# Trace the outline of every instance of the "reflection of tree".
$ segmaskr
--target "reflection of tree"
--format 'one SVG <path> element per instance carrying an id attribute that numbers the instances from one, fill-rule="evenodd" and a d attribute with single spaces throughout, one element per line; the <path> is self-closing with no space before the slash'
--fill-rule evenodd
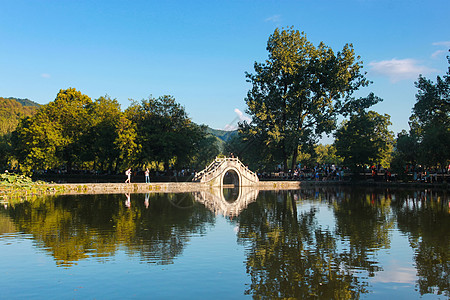
<path id="1" fill-rule="evenodd" d="M 318 223 L 315 208 L 298 214 L 294 197 L 299 197 L 289 192 L 277 193 L 279 194 L 265 193 L 265 197 L 250 205 L 239 217 L 240 226 L 239 239 L 242 243 L 250 245 L 247 255 L 247 271 L 251 276 L 251 283 L 247 293 L 257 298 L 292 298 L 347 299 L 358 298 L 360 294 L 366 292 L 365 285 L 350 271 L 351 263 L 345 253 L 339 252 L 337 245 L 338 240 L 330 230 L 322 228 Z"/>
<path id="2" fill-rule="evenodd" d="M 11 232 L 16 232 L 16 229 L 14 224 L 12 220 L 4 213 L 1 212 L 5 212 L 1 206 L 0 208 L 0 239 L 3 234 L 13 233 Z"/>
<path id="3" fill-rule="evenodd" d="M 206 224 L 210 224 L 214 222 L 214 215 L 201 205 L 193 204 L 194 200 L 192 194 L 161 194 L 156 197 L 150 197 L 150 206 L 148 210 L 144 208 L 143 198 L 133 202 L 135 208 L 140 215 L 135 217 L 135 226 L 134 235 L 130 236 L 126 240 L 127 247 L 134 252 L 139 253 L 144 261 L 165 264 L 171 263 L 176 256 L 180 255 L 189 238 L 193 233 L 198 234 L 205 234 Z M 128 212 L 123 207 L 124 215 L 119 216 L 125 216 Z M 177 203 L 178 207 L 174 207 L 172 203 Z"/>
<path id="4" fill-rule="evenodd" d="M 350 250 L 344 255 L 348 256 L 346 259 L 351 266 L 361 268 L 369 271 L 369 276 L 373 276 L 375 272 L 380 270 L 375 261 L 371 261 L 370 257 L 376 249 L 389 248 L 390 244 L 389 234 L 394 226 L 395 222 L 390 212 L 390 194 L 385 194 L 365 189 L 357 189 L 353 188 L 346 191 L 345 196 L 341 201 L 333 203 L 336 220 L 336 233 L 343 238 L 348 238 Z"/>
<path id="5" fill-rule="evenodd" d="M 407 192 L 397 194 L 394 210 L 396 214 L 399 229 L 403 232 L 408 235 L 411 245 L 415 250 L 415 259 L 417 271 L 419 278 L 418 283 L 420 294 L 433 293 L 442 294 L 449 298 L 450 294 L 450 236 L 449 232 L 450 224 L 449 199 L 448 194 L 441 192 L 419 191 Z"/>
<path id="6" fill-rule="evenodd" d="M 131 198 L 131 208 L 124 207 L 124 195 L 104 195 L 62 196 L 22 203 L 8 209 L 9 215 L 19 231 L 33 235 L 38 246 L 52 253 L 59 265 L 68 266 L 81 259 L 92 257 L 106 257 L 115 253 L 120 245 L 125 246 L 129 254 L 140 254 L 144 261 L 163 263 L 170 263 L 176 256 L 180 254 L 192 233 L 203 233 L 205 229 L 205 224 L 213 222 L 213 215 L 200 205 L 192 205 L 187 209 L 174 208 L 168 200 L 169 197 L 188 197 L 192 203 L 192 196 L 183 194 L 155 194 L 150 197 L 151 204 L 147 210 L 144 203 L 144 195 L 134 194 Z"/>

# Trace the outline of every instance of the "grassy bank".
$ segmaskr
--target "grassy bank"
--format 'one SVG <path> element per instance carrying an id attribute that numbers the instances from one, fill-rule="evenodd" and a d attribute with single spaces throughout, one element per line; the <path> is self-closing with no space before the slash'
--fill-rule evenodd
<path id="1" fill-rule="evenodd" d="M 29 177 L 22 175 L 15 174 L 9 173 L 0 174 L 0 202 L 4 203 L 11 202 L 30 200 L 36 197 L 49 194 L 54 194 L 62 191 L 65 187 L 60 187 L 50 186 L 46 183 L 41 181 L 34 181 Z"/>

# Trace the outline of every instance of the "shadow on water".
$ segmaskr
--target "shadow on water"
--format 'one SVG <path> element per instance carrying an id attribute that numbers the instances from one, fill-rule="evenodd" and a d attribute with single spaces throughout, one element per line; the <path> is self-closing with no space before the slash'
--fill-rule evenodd
<path id="1" fill-rule="evenodd" d="M 355 299 L 373 291 L 369 280 L 383 273 L 384 267 L 379 258 L 379 253 L 393 246 L 393 232 L 399 232 L 406 237 L 413 252 L 417 290 L 420 295 L 433 294 L 450 297 L 450 210 L 448 193 L 425 190 L 402 190 L 325 187 L 286 191 L 262 191 L 240 187 L 190 193 L 168 194 L 94 195 L 48 197 L 0 208 L 0 239 L 13 234 L 26 234 L 32 236 L 36 246 L 50 253 L 58 266 L 70 267 L 81 260 L 94 257 L 100 260 L 115 255 L 119 248 L 126 247 L 128 255 L 138 255 L 141 261 L 152 264 L 174 264 L 177 257 L 181 257 L 193 236 L 204 236 L 216 223 L 218 214 L 236 227 L 237 241 L 245 251 L 245 267 L 250 283 L 243 293 L 258 298 L 288 298 Z"/>

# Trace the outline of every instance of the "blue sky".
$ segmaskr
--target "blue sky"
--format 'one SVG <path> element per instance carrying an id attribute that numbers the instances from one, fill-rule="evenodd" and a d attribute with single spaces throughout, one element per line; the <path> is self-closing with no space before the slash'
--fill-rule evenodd
<path id="1" fill-rule="evenodd" d="M 129 104 L 129 99 L 140 100 L 150 96 L 173 95 L 186 110 L 194 122 L 218 129 L 233 128 L 242 117 L 246 109 L 244 98 L 250 87 L 245 78 L 245 72 L 253 72 L 254 61 L 262 62 L 267 58 L 266 41 L 276 28 L 291 26 L 306 33 L 309 40 L 316 45 L 321 41 L 337 52 L 347 43 L 353 43 L 356 54 L 361 56 L 367 76 L 374 83 L 358 93 L 363 97 L 371 91 L 385 100 L 373 110 L 391 115 L 392 129 L 395 133 L 408 128 L 408 121 L 417 91 L 414 84 L 420 74 L 435 80 L 436 76 L 445 74 L 448 66 L 446 56 L 450 47 L 450 0 L 357 0 L 301 1 L 285 0 L 271 1 L 259 0 L 225 1 L 128 1 L 0 0 L 0 96 L 26 98 L 44 104 L 54 100 L 59 90 L 73 87 L 94 99 L 107 95 L 118 100 L 124 110 Z"/>

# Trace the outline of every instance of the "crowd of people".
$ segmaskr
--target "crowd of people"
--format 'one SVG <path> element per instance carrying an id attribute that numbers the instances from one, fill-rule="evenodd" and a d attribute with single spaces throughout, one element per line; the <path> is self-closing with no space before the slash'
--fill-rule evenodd
<path id="1" fill-rule="evenodd" d="M 367 166 L 360 171 L 358 175 L 347 167 L 342 167 L 331 164 L 325 164 L 321 165 L 317 164 L 311 168 L 298 166 L 295 170 L 283 171 L 280 165 L 275 172 L 261 172 L 257 174 L 260 179 L 306 180 L 323 181 L 340 181 L 347 180 L 356 175 L 357 177 L 369 180 L 390 182 L 399 180 L 400 178 L 407 181 L 431 183 L 450 181 L 450 164 L 447 169 L 425 168 L 421 166 L 405 166 L 403 174 L 393 173 L 389 168 L 384 168 L 380 165 L 375 165 Z"/>

